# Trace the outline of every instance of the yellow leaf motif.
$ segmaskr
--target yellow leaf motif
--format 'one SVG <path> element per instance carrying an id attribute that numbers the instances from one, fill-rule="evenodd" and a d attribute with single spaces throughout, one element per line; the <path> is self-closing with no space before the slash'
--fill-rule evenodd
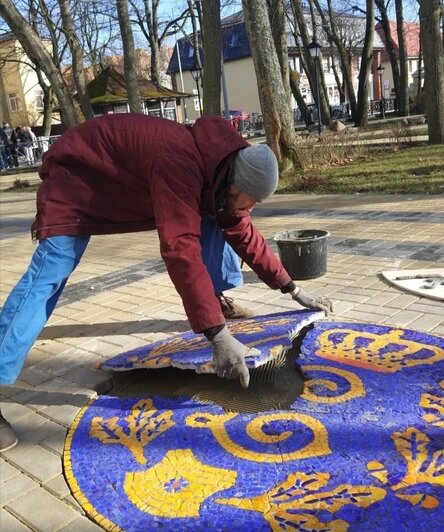
<path id="1" fill-rule="evenodd" d="M 426 484 L 444 486 L 444 450 L 439 450 L 433 453 L 431 457 L 428 450 L 429 438 L 419 430 L 413 427 L 409 427 L 408 429 L 402 432 L 396 432 L 392 435 L 397 451 L 403 456 L 407 463 L 406 468 L 406 473 L 402 479 L 396 484 L 389 484 L 390 475 L 384 465 L 376 461 L 370 462 L 367 465 L 369 472 L 383 483 L 385 487 L 390 488 L 395 492 L 420 484 Z M 396 497 L 407 501 L 414 506 L 418 505 L 425 509 L 432 510 L 439 506 L 439 500 L 432 496 L 422 493 L 406 493 L 395 493 Z"/>
<path id="2" fill-rule="evenodd" d="M 422 416 L 424 420 L 432 425 L 437 427 L 444 428 L 444 397 L 437 396 L 430 394 L 426 393 L 421 396 L 420 404 L 424 409 L 433 411 L 427 413 Z"/>
<path id="3" fill-rule="evenodd" d="M 426 435 L 416 428 L 411 427 L 403 432 L 397 432 L 392 435 L 398 452 L 404 457 L 407 463 L 407 471 L 403 479 L 398 484 L 391 486 L 394 491 L 416 484 L 425 483 L 444 486 L 444 467 L 443 460 L 444 450 L 440 450 L 433 453 L 428 468 L 423 467 L 429 460 L 428 444 L 430 441 Z"/>
<path id="4" fill-rule="evenodd" d="M 364 486 L 340 485 L 329 491 L 319 491 L 325 487 L 330 479 L 329 473 L 320 473 L 308 474 L 297 472 L 288 476 L 285 481 L 275 487 L 268 492 L 250 499 L 216 499 L 217 503 L 230 505 L 247 510 L 261 511 L 273 530 L 323 530 L 342 531 L 347 530 L 348 524 L 342 520 L 335 520 L 328 523 L 323 523 L 317 519 L 316 513 L 322 510 L 335 513 L 345 506 L 351 504 L 359 507 L 366 508 L 385 497 L 386 489 L 370 486 Z"/>
<path id="5" fill-rule="evenodd" d="M 320 521 L 316 516 L 305 514 L 295 514 L 285 511 L 278 511 L 271 520 L 267 515 L 264 516 L 269 523 L 272 530 L 278 532 L 284 530 L 296 530 L 299 532 L 311 532 L 315 531 L 324 532 L 344 532 L 348 530 L 349 526 L 347 522 L 340 519 L 336 519 L 327 523 Z"/>
<path id="6" fill-rule="evenodd" d="M 172 420 L 173 413 L 172 410 L 161 412 L 154 408 L 152 399 L 140 400 L 133 406 L 129 415 L 124 418 L 115 417 L 107 419 L 100 417 L 94 417 L 92 420 L 89 434 L 91 438 L 96 438 L 104 444 L 120 444 L 126 446 L 133 455 L 137 462 L 141 464 L 146 464 L 147 460 L 144 455 L 144 447 L 162 433 L 170 429 L 175 424 Z"/>
<path id="7" fill-rule="evenodd" d="M 384 465 L 377 461 L 372 461 L 367 464 L 367 467 L 371 475 L 378 479 L 383 485 L 388 483 L 388 472 L 384 466 Z"/>
<path id="8" fill-rule="evenodd" d="M 424 508 L 429 510 L 437 508 L 439 505 L 439 501 L 434 497 L 429 495 L 423 494 L 395 494 L 399 498 L 407 501 L 414 506 L 419 505 Z"/>

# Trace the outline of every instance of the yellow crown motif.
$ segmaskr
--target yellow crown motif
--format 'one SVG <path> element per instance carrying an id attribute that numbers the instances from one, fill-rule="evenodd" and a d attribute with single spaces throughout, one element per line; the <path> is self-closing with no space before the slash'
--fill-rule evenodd
<path id="1" fill-rule="evenodd" d="M 315 351 L 317 356 L 334 361 L 339 361 L 349 365 L 386 373 L 393 373 L 408 367 L 412 367 L 420 365 L 429 365 L 444 360 L 444 351 L 442 347 L 430 345 L 402 338 L 403 329 L 394 329 L 385 334 L 378 334 L 341 328 L 335 328 L 323 332 L 318 339 L 319 348 Z M 340 341 L 331 339 L 338 334 L 344 336 Z"/>

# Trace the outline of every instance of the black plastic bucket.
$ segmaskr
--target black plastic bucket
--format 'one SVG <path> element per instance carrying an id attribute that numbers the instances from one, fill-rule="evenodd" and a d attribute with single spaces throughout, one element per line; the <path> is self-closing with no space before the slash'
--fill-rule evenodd
<path id="1" fill-rule="evenodd" d="M 287 229 L 281 231 L 274 236 L 274 240 L 277 244 L 280 258 L 282 263 L 292 279 L 297 280 L 313 279 L 321 276 L 325 274 L 327 270 L 327 240 L 330 235 L 329 231 L 321 230 L 291 230 Z"/>

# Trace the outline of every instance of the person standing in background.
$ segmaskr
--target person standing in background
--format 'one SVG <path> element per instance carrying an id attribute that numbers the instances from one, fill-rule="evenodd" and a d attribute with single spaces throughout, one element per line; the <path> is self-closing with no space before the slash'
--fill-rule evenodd
<path id="1" fill-rule="evenodd" d="M 14 131 L 8 122 L 4 120 L 2 128 L 7 138 L 4 161 L 6 167 L 9 168 L 18 167 L 18 161 L 16 155 L 16 151 L 15 147 L 13 143 L 13 136 L 15 137 Z M 15 159 L 13 158 L 15 153 Z M 16 145 L 16 138 L 15 143 Z"/>
<path id="2" fill-rule="evenodd" d="M 33 138 L 30 130 L 27 126 L 23 126 L 20 131 L 20 144 L 23 146 L 27 164 L 32 166 L 34 163 Z"/>

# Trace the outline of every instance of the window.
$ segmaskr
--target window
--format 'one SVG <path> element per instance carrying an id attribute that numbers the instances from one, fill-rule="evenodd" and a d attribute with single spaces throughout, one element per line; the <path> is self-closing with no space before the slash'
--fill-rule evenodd
<path id="1" fill-rule="evenodd" d="M 233 48 L 239 46 L 239 34 L 235 33 L 234 32 L 231 36 L 231 38 L 230 47 Z"/>
<path id="2" fill-rule="evenodd" d="M 194 47 L 190 45 L 188 51 L 188 58 L 192 58 L 194 55 Z"/>
<path id="3" fill-rule="evenodd" d="M 113 106 L 113 112 L 116 113 L 128 113 L 128 106 L 125 104 L 117 104 Z"/>
<path id="4" fill-rule="evenodd" d="M 42 90 L 40 89 L 35 89 L 34 96 L 35 94 L 35 108 L 38 110 L 43 110 L 44 106 L 44 94 Z"/>
<path id="5" fill-rule="evenodd" d="M 16 112 L 20 110 L 20 101 L 18 93 L 14 92 L 8 94 L 9 103 L 10 109 L 12 112 Z"/>
<path id="6" fill-rule="evenodd" d="M 329 58 L 322 59 L 322 64 L 323 72 L 326 73 L 330 73 L 330 69 L 331 63 Z"/>
<path id="7" fill-rule="evenodd" d="M 196 96 L 193 100 L 194 106 L 194 110 L 196 111 L 200 111 L 201 107 L 201 103 L 199 100 L 198 93 L 197 89 L 193 89 L 193 94 Z"/>

